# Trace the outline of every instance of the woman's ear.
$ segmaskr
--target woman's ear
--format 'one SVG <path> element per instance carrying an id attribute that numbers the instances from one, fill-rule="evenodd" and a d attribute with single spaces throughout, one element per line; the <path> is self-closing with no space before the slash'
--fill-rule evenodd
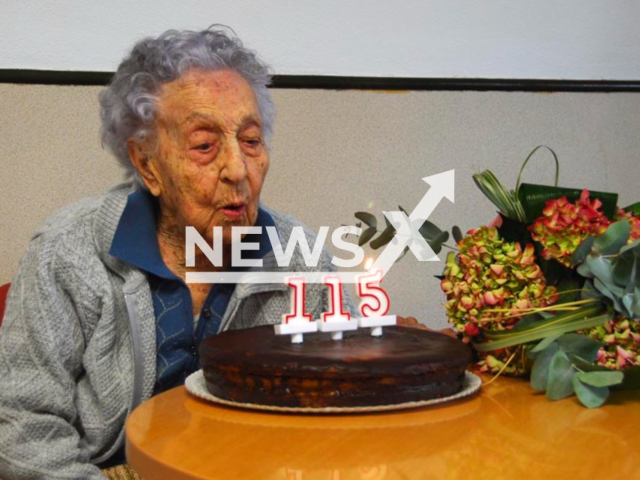
<path id="1" fill-rule="evenodd" d="M 148 189 L 154 196 L 158 197 L 161 192 L 161 183 L 158 173 L 152 164 L 150 156 L 148 153 L 148 145 L 142 144 L 132 138 L 128 140 L 127 144 L 130 160 L 140 175 L 145 184 Z"/>

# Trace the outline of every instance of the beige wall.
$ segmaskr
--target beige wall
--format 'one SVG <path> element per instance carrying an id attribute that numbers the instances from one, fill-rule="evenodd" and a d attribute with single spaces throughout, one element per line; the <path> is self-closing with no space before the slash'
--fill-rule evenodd
<path id="1" fill-rule="evenodd" d="M 410 211 L 428 189 L 421 177 L 456 168 L 456 205 L 443 202 L 430 219 L 444 228 L 457 224 L 465 230 L 492 219 L 494 209 L 473 184 L 471 175 L 489 167 L 511 188 L 521 163 L 533 147 L 543 143 L 554 148 L 561 160 L 561 181 L 563 185 L 621 192 L 621 205 L 640 200 L 640 135 L 640 94 L 425 92 L 387 93 L 345 91 L 274 90 L 278 116 L 272 156 L 272 165 L 263 195 L 264 202 L 274 208 L 287 211 L 314 228 L 353 223 L 352 213 L 363 208 L 376 213 L 401 205 Z M 2 84 L 0 88 L 0 284 L 10 281 L 31 233 L 52 211 L 81 197 L 99 193 L 122 178 L 121 169 L 99 145 L 97 87 L 23 86 Z M 431 326 L 442 326 L 445 322 L 436 274 L 441 272 L 442 264 L 420 263 L 408 255 L 392 269 L 385 283 L 390 294 L 393 312 L 415 315 Z M 531 182 L 551 182 L 550 160 L 542 154 L 525 176 Z"/>

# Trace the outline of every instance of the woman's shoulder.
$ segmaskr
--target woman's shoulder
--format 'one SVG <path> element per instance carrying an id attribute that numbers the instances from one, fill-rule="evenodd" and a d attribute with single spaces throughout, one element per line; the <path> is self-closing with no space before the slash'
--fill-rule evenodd
<path id="1" fill-rule="evenodd" d="M 82 225 L 87 224 L 92 225 L 97 220 L 117 221 L 126 203 L 127 196 L 132 190 L 132 183 L 122 183 L 102 194 L 83 198 L 56 211 L 44 221 L 32 236 L 32 240 L 41 237 L 51 240 L 67 234 L 79 234 L 83 233 Z"/>
<path id="2" fill-rule="evenodd" d="M 20 270 L 29 269 L 42 272 L 50 271 L 52 278 L 57 278 L 65 272 L 72 273 L 80 270 L 100 270 L 108 251 L 116 227 L 125 205 L 128 194 L 131 190 L 131 184 L 121 184 L 103 194 L 82 199 L 57 211 L 44 221 L 32 236 L 20 261 Z"/>

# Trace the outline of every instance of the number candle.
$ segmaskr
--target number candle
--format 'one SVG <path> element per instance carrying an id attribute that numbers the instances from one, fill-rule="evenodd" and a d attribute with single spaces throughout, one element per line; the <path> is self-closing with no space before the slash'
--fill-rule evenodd
<path id="1" fill-rule="evenodd" d="M 322 313 L 322 319 L 317 321 L 318 325 L 318 330 L 322 332 L 331 332 L 331 336 L 333 340 L 341 340 L 343 336 L 343 331 L 358 329 L 358 324 L 357 320 L 352 320 L 349 312 L 344 311 L 343 305 L 342 286 L 341 280 L 339 275 L 328 275 L 323 278 L 323 283 L 329 287 L 329 312 Z"/>
<path id="2" fill-rule="evenodd" d="M 291 313 L 282 315 L 282 323 L 275 326 L 275 332 L 279 335 L 291 335 L 291 339 L 292 343 L 303 343 L 303 333 L 317 332 L 317 323 L 313 321 L 312 316 L 305 312 L 305 281 L 304 277 L 288 277 L 286 280 L 287 284 L 293 289 L 290 296 L 291 302 Z"/>
<path id="3" fill-rule="evenodd" d="M 382 279 L 382 272 L 378 270 L 375 272 L 358 276 L 358 293 L 362 300 L 359 305 L 359 311 L 362 316 L 358 322 L 360 327 L 367 327 L 371 328 L 371 336 L 382 336 L 382 326 L 396 325 L 396 315 L 387 315 L 390 305 L 389 298 L 385 290 L 379 286 Z"/>

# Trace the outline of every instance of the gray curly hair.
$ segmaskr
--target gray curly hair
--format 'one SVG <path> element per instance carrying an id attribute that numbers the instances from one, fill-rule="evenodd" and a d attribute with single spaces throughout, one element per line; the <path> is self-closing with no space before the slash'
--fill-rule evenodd
<path id="1" fill-rule="evenodd" d="M 213 71 L 225 69 L 233 70 L 247 80 L 254 92 L 263 123 L 263 135 L 268 146 L 273 132 L 275 110 L 271 96 L 267 88 L 271 79 L 269 69 L 252 51 L 245 48 L 232 30 L 227 27 L 216 25 L 200 32 L 170 30 L 155 38 L 149 37 L 138 42 L 119 66 L 108 88 L 100 94 L 102 133 L 102 143 L 111 151 L 126 170 L 129 177 L 133 177 L 143 189 L 144 184 L 129 157 L 127 142 L 132 138 L 140 141 L 154 137 L 157 109 L 158 93 L 162 84 L 173 81 L 190 69 L 197 68 Z"/>

